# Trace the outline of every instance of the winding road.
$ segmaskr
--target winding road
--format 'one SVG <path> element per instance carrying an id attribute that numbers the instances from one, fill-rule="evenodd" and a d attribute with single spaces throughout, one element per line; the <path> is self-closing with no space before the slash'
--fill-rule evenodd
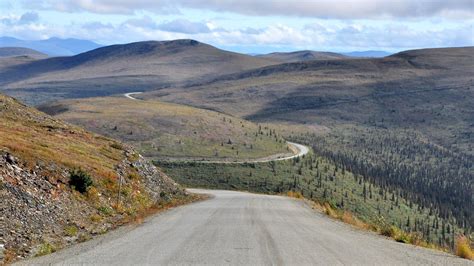
<path id="1" fill-rule="evenodd" d="M 307 146 L 300 144 L 292 142 L 287 141 L 287 143 L 293 151 L 295 153 L 292 155 L 281 157 L 277 157 L 277 155 L 269 156 L 264 158 L 252 159 L 237 160 L 231 161 L 219 160 L 191 160 L 195 161 L 202 163 L 213 163 L 234 164 L 257 163 L 269 162 L 274 161 L 288 160 L 306 155 L 310 150 Z M 123 94 L 126 98 L 133 100 L 140 100 L 131 96 L 133 95 L 140 94 L 144 92 L 131 92 Z M 189 159 L 177 159 L 174 161 L 192 161 Z"/>
<path id="2" fill-rule="evenodd" d="M 88 265 L 214 265 L 408 265 L 474 265 L 471 261 L 458 258 L 449 254 L 396 242 L 369 232 L 361 231 L 343 223 L 329 218 L 325 215 L 308 207 L 304 202 L 285 197 L 253 194 L 242 192 L 211 190 L 194 190 L 190 192 L 212 194 L 211 199 L 175 208 L 150 218 L 140 225 L 123 227 L 97 238 L 50 255 L 22 262 L 19 264 Z"/>
<path id="3" fill-rule="evenodd" d="M 129 92 L 131 93 L 127 93 L 123 94 L 125 97 L 133 100 L 140 100 L 138 99 L 133 97 L 132 95 L 140 94 L 144 92 Z"/>

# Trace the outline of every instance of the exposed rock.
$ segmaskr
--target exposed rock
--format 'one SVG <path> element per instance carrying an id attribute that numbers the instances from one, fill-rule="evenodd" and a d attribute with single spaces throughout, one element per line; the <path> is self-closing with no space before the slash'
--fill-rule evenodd
<path id="1" fill-rule="evenodd" d="M 0 244 L 0 261 L 2 261 L 4 257 L 5 247 L 4 249 L 4 244 Z"/>
<path id="2" fill-rule="evenodd" d="M 46 166 L 39 164 L 30 169 L 19 160 L 8 153 L 0 151 L 0 262 L 3 258 L 4 251 L 8 249 L 14 251 L 18 258 L 25 258 L 33 256 L 47 243 L 57 247 L 62 247 L 86 240 L 95 235 L 101 234 L 115 227 L 124 216 L 123 214 L 112 212 L 104 217 L 95 205 L 75 194 L 66 184 L 69 177 L 69 172 L 56 165 Z M 140 156 L 132 162 L 127 155 L 125 160 L 120 163 L 116 168 L 117 173 L 125 183 L 129 181 L 126 175 L 131 167 L 135 169 L 140 177 L 149 196 L 156 202 L 163 200 L 168 200 L 176 196 L 182 196 L 186 193 L 172 180 L 161 172 L 149 162 Z M 52 171 L 61 175 L 53 177 L 38 174 Z M 108 206 L 109 202 L 103 202 L 98 204 Z M 90 217 L 101 217 L 95 221 Z M 69 234 L 64 230 L 71 227 Z M 132 154 L 132 149 L 124 152 Z"/>

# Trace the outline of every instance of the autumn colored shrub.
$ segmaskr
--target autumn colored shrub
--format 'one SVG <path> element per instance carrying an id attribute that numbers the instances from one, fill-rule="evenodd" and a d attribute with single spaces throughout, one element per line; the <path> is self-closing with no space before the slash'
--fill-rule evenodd
<path id="1" fill-rule="evenodd" d="M 468 238 L 464 236 L 459 236 L 456 241 L 456 255 L 458 255 L 460 257 L 472 260 L 474 259 L 474 254 L 472 249 L 470 245 L 470 242 Z"/>

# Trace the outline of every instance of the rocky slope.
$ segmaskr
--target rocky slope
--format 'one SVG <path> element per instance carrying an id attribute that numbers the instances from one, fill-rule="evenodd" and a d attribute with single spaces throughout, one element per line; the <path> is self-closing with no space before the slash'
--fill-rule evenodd
<path id="1" fill-rule="evenodd" d="M 183 189 L 159 170 L 129 147 L 110 139 L 90 133 L 78 127 L 69 125 L 23 105 L 11 98 L 0 94 L 0 259 L 6 262 L 28 257 L 45 254 L 76 242 L 81 242 L 126 222 L 139 218 L 157 207 L 172 204 L 177 201 L 186 200 L 187 196 Z M 83 194 L 70 185 L 73 169 L 79 170 L 92 178 L 92 184 Z"/>

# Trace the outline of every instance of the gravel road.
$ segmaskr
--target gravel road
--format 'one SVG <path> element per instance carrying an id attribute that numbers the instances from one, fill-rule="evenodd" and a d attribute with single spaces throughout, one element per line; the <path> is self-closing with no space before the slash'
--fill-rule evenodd
<path id="1" fill-rule="evenodd" d="M 358 230 L 328 217 L 307 207 L 303 202 L 284 197 L 260 195 L 241 192 L 210 190 L 190 190 L 194 192 L 210 194 L 214 197 L 208 200 L 176 208 L 153 217 L 142 224 L 134 227 L 124 227 L 85 243 L 80 244 L 54 254 L 24 262 L 22 264 L 82 264 L 135 265 L 139 264 L 172 265 L 206 264 L 211 265 L 379 265 L 415 265 L 426 264 L 449 265 L 473 265 L 474 263 L 443 253 L 399 243 L 371 233 Z"/>
<path id="2" fill-rule="evenodd" d="M 139 100 L 135 98 L 131 95 L 133 95 L 140 94 L 144 92 L 129 92 L 131 93 L 127 93 L 123 94 L 126 98 L 134 100 Z"/>

